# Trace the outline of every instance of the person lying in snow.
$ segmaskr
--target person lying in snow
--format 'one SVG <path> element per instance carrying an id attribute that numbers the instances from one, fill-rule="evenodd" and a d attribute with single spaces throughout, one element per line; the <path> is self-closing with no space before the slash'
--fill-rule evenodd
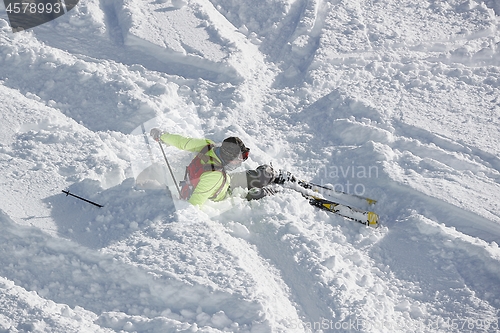
<path id="1" fill-rule="evenodd" d="M 202 205 L 208 200 L 218 201 L 223 200 L 236 186 L 249 189 L 247 200 L 259 199 L 275 192 L 264 187 L 273 182 L 275 175 L 271 165 L 262 165 L 255 169 L 241 172 L 237 172 L 230 175 L 226 173 L 235 169 L 247 159 L 250 151 L 238 137 L 228 137 L 219 145 L 208 139 L 202 139 L 190 138 L 175 134 L 164 132 L 157 128 L 152 128 L 150 134 L 155 141 L 170 145 L 182 150 L 193 152 L 197 154 L 186 169 L 185 179 L 180 182 L 181 199 L 186 200 L 194 205 Z"/>

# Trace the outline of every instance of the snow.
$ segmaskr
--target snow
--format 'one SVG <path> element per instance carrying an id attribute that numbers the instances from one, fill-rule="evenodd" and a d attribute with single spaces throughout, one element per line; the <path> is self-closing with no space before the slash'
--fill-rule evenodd
<path id="1" fill-rule="evenodd" d="M 493 0 L 394 1 L 276 0 L 85 0 L 60 18 L 24 32 L 12 33 L 4 8 L 0 6 L 0 229 L 0 332 L 498 332 L 500 323 L 500 75 L 500 4 Z M 155 125 L 171 132 L 219 141 L 237 134 L 252 150 L 245 169 L 268 163 L 316 183 L 379 200 L 373 208 L 380 216 L 382 226 L 376 230 L 311 207 L 298 192 L 287 190 L 259 201 L 247 202 L 239 190 L 224 202 L 209 204 L 200 210 L 176 199 L 176 191 L 158 145 L 147 145 L 141 131 Z M 190 155 L 165 146 L 175 177 L 181 179 Z M 63 190 L 100 204 L 102 209 L 64 194 Z"/>

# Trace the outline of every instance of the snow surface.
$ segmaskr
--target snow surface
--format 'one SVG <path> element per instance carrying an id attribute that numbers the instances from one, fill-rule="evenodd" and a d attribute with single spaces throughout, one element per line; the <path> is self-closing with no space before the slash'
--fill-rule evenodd
<path id="1" fill-rule="evenodd" d="M 499 332 L 500 287 L 500 3 L 495 0 L 161 0 L 82 0 L 73 10 L 58 19 L 25 32 L 12 34 L 4 8 L 0 8 L 0 225 L 0 332 Z M 379 199 L 373 210 L 380 214 L 382 226 L 375 230 L 312 207 L 296 192 L 287 192 L 249 203 L 237 196 L 201 211 L 177 200 L 161 183 L 138 186 L 135 180 L 147 166 L 153 174 L 165 162 L 157 145 L 147 149 L 140 125 L 219 141 L 236 134 L 252 149 L 246 169 L 270 162 L 302 178 Z M 165 148 L 178 178 L 190 156 L 170 148 Z M 105 206 L 101 209 L 60 192 L 65 189 Z"/>

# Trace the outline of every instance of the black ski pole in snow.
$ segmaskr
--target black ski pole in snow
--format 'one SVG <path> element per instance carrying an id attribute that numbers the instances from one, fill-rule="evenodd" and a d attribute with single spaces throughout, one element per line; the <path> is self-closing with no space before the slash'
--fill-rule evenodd
<path id="1" fill-rule="evenodd" d="M 162 145 L 161 142 L 158 142 L 162 152 L 167 165 L 174 183 L 178 192 L 180 197 L 181 197 L 181 192 L 178 185 L 173 172 L 169 163 L 166 155 Z"/>
<path id="2" fill-rule="evenodd" d="M 76 195 L 71 193 L 68 191 L 63 190 L 61 191 L 67 195 L 65 196 L 69 196 L 69 195 L 74 197 L 91 204 L 96 206 L 100 208 L 104 207 L 104 206 L 91 201 Z"/>

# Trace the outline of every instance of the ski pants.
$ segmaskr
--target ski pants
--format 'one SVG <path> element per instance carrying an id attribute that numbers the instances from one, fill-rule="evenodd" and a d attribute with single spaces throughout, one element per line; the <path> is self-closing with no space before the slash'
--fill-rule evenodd
<path id="1" fill-rule="evenodd" d="M 267 191 L 264 187 L 268 185 L 273 181 L 274 177 L 273 170 L 270 166 L 266 165 L 262 165 L 254 170 L 249 170 L 242 172 L 231 174 L 231 188 L 239 187 L 246 188 L 249 190 L 247 197 L 248 200 L 252 200 L 259 199 L 270 194 L 273 191 Z"/>

